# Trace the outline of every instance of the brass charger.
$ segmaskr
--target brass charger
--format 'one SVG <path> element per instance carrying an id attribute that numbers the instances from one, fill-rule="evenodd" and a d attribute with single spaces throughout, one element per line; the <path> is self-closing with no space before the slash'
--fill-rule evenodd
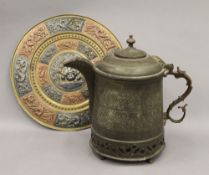
<path id="1" fill-rule="evenodd" d="M 10 71 L 11 81 L 14 92 L 19 104 L 28 115 L 37 122 L 47 127 L 58 130 L 78 130 L 90 127 L 89 102 L 88 98 L 89 94 L 85 79 L 81 73 L 76 69 L 64 67 L 64 63 L 67 62 L 76 57 L 89 60 L 93 64 L 99 61 L 105 56 L 107 52 L 114 48 L 120 48 L 121 46 L 119 42 L 116 38 L 106 27 L 90 18 L 82 16 L 69 14 L 52 17 L 39 23 L 30 29 L 24 36 L 19 43 L 15 51 L 12 62 Z"/>

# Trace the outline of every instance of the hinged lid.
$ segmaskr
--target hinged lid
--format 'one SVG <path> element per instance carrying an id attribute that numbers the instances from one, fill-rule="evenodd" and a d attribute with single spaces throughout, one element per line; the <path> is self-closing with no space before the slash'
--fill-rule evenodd
<path id="1" fill-rule="evenodd" d="M 143 51 L 135 48 L 134 49 L 133 45 L 135 42 L 135 40 L 134 40 L 132 35 L 131 34 L 127 40 L 128 47 L 124 49 L 120 49 L 116 50 L 114 54 L 116 54 L 114 55 L 122 58 L 142 58 L 146 56 L 146 52 Z"/>
<path id="2" fill-rule="evenodd" d="M 160 58 L 155 56 L 151 56 L 147 54 L 144 51 L 134 48 L 133 45 L 135 42 L 132 35 L 130 35 L 128 40 L 127 38 L 128 47 L 124 49 L 115 49 L 108 53 L 104 58 L 104 59 L 96 64 L 95 69 L 98 73 L 102 74 L 111 78 L 126 79 L 144 79 L 162 75 L 164 71 L 163 67 L 164 63 Z"/>

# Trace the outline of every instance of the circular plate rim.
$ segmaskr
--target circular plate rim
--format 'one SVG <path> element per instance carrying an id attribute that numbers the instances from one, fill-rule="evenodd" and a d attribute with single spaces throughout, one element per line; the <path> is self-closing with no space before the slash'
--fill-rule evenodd
<path id="1" fill-rule="evenodd" d="M 69 14 L 65 13 L 67 14 L 63 14 L 49 17 L 43 20 L 42 20 L 31 27 L 25 32 L 24 31 L 24 35 L 20 38 L 18 43 L 17 44 L 13 53 L 12 58 L 10 62 L 10 66 L 9 70 L 10 74 L 10 82 L 12 89 L 14 95 L 17 101 L 19 106 L 25 114 L 37 123 L 44 127 L 54 130 L 61 131 L 78 131 L 86 129 L 91 127 L 91 124 L 85 126 L 74 128 L 63 128 L 55 126 L 53 126 L 44 122 L 40 120 L 39 120 L 31 114 L 21 102 L 16 90 L 15 85 L 13 78 L 13 67 L 15 59 L 15 55 L 17 50 L 23 39 L 30 31 L 39 25 L 49 20 L 54 18 L 68 16 L 79 17 L 90 20 L 100 25 L 101 26 L 111 34 L 114 38 L 120 49 L 122 47 L 121 44 L 115 35 L 105 26 L 99 22 L 89 17 L 81 15 L 73 14 Z"/>

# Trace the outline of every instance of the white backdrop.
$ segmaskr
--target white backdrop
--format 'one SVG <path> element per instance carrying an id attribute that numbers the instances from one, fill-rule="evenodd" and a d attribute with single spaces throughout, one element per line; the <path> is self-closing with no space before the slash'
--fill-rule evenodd
<path id="1" fill-rule="evenodd" d="M 174 175 L 206 174 L 209 170 L 209 81 L 209 1 L 205 0 L 136 0 L 129 1 L 115 0 L 102 0 L 98 1 L 94 0 L 83 1 L 79 0 L 15 0 L 0 0 L 0 54 L 1 58 L 0 65 L 0 154 L 0 174 L 5 175 L 27 175 L 40 174 L 53 175 L 60 174 L 64 175 L 75 174 L 99 174 L 103 175 L 112 174 L 131 174 L 144 175 L 157 174 L 161 175 L 166 174 Z M 79 14 L 90 17 L 98 21 L 108 27 L 117 37 L 124 47 L 127 46 L 125 42 L 129 34 L 133 34 L 136 40 L 136 47 L 144 50 L 151 54 L 159 55 L 166 63 L 173 63 L 181 68 L 191 75 L 194 88 L 191 95 L 186 101 L 189 105 L 187 115 L 183 123 L 179 124 L 174 124 L 168 121 L 165 129 L 166 135 L 166 148 L 159 158 L 152 164 L 127 164 L 106 160 L 102 161 L 92 153 L 88 145 L 90 134 L 90 129 L 78 132 L 60 132 L 51 130 L 43 127 L 33 121 L 21 110 L 14 96 L 10 85 L 9 72 L 9 67 L 12 56 L 16 46 L 23 35 L 27 30 L 37 23 L 48 17 L 67 13 Z M 184 81 L 167 78 L 164 82 L 164 95 L 165 109 L 171 101 L 179 95 L 186 87 Z"/>

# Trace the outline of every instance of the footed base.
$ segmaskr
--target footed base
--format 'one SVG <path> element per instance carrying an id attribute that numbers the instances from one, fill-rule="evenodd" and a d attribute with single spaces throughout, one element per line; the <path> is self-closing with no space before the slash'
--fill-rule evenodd
<path id="1" fill-rule="evenodd" d="M 135 162 L 140 161 L 145 161 L 152 162 L 152 159 L 156 157 L 157 155 L 161 153 L 165 146 L 164 138 L 163 134 L 161 134 L 155 137 L 146 140 L 134 141 L 133 142 L 129 141 L 122 141 L 111 139 L 101 136 L 98 134 L 92 133 L 90 141 L 90 146 L 95 153 L 102 157 L 121 161 Z"/>

